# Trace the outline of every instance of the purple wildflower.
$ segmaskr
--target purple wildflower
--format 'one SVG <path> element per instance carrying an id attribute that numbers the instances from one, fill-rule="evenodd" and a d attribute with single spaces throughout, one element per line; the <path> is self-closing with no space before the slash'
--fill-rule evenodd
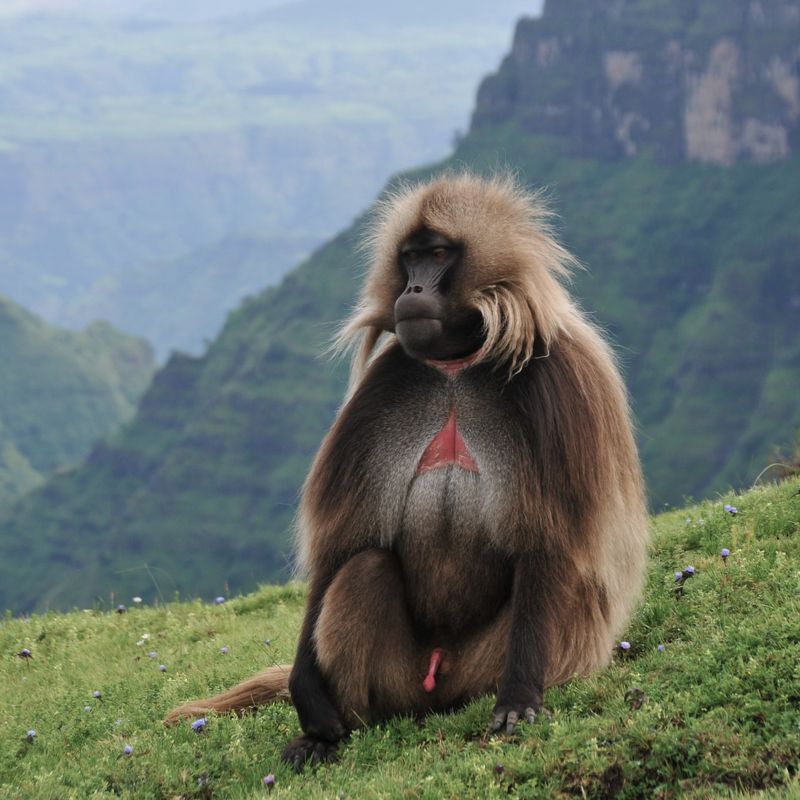
<path id="1" fill-rule="evenodd" d="M 116 608 L 116 613 L 121 614 L 122 614 L 126 613 L 127 609 L 125 605 L 123 604 L 119 604 Z"/>
<path id="2" fill-rule="evenodd" d="M 738 513 L 738 509 L 731 505 L 727 504 L 724 506 L 724 510 L 732 515 L 736 515 Z"/>
<path id="3" fill-rule="evenodd" d="M 92 696 L 97 699 L 101 699 L 102 695 L 101 691 L 100 690 L 97 690 L 93 691 Z"/>
<path id="4" fill-rule="evenodd" d="M 191 724 L 192 730 L 198 733 L 202 732 L 205 728 L 207 724 L 207 718 L 201 718 L 196 720 Z"/>
<path id="5" fill-rule="evenodd" d="M 16 655 L 21 658 L 25 659 L 29 659 L 33 657 L 30 649 L 26 648 L 22 648 Z"/>
<path id="6" fill-rule="evenodd" d="M 664 653 L 663 652 L 665 651 L 665 647 L 664 644 L 659 644 L 657 647 L 658 652 Z"/>
<path id="7" fill-rule="evenodd" d="M 224 654 L 228 654 L 229 650 L 230 649 L 226 646 L 224 646 L 220 648 L 220 653 Z"/>
<path id="8" fill-rule="evenodd" d="M 128 756 L 132 754 L 133 750 L 132 746 L 128 744 L 123 749 L 123 751 L 124 755 Z"/>
<path id="9" fill-rule="evenodd" d="M 263 785 L 267 788 L 268 792 L 271 792 L 275 784 L 275 776 L 272 774 L 267 774 L 263 779 Z"/>
<path id="10" fill-rule="evenodd" d="M 166 667 L 163 663 L 159 665 L 159 669 L 161 672 L 165 672 L 167 668 Z"/>
<path id="11" fill-rule="evenodd" d="M 216 605 L 221 605 L 225 603 L 225 597 L 223 596 L 217 596 L 214 601 Z"/>
<path id="12" fill-rule="evenodd" d="M 631 646 L 629 642 L 625 641 L 621 641 L 619 645 L 620 649 L 624 652 L 627 652 L 630 648 Z"/>
<path id="13" fill-rule="evenodd" d="M 37 735 L 37 731 L 33 729 L 29 729 L 31 730 L 28 730 L 26 735 L 26 739 L 28 743 L 32 743 Z"/>
<path id="14" fill-rule="evenodd" d="M 723 548 L 720 552 L 721 558 L 722 556 L 723 561 L 726 561 L 730 554 L 730 550 L 727 548 Z"/>
<path id="15" fill-rule="evenodd" d="M 683 572 L 677 571 L 674 574 L 674 578 L 676 583 L 680 583 L 683 579 L 684 575 L 683 576 Z"/>
<path id="16" fill-rule="evenodd" d="M 695 573 L 695 568 L 690 565 L 683 569 L 682 574 L 685 579 L 692 577 Z"/>
<path id="17" fill-rule="evenodd" d="M 151 651 L 148 653 L 148 657 L 152 659 L 154 659 L 158 656 L 157 655 L 156 651 Z"/>

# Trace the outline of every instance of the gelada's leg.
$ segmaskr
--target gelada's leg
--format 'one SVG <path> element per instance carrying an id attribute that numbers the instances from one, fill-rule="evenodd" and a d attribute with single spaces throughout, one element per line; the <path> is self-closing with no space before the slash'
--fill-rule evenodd
<path id="1" fill-rule="evenodd" d="M 315 631 L 315 643 L 319 665 L 346 724 L 353 728 L 399 713 L 413 712 L 426 708 L 430 701 L 422 687 L 424 654 L 416 638 L 407 608 L 400 564 L 395 556 L 387 550 L 371 549 L 354 556 L 337 574 L 326 593 Z"/>
<path id="2" fill-rule="evenodd" d="M 421 642 L 413 627 L 406 602 L 402 573 L 398 559 L 388 550 L 372 549 L 355 556 L 339 572 L 326 593 L 315 633 L 315 640 L 319 663 L 346 724 L 354 728 L 395 714 L 422 713 L 450 708 L 478 696 L 495 691 L 503 672 L 509 631 L 509 613 L 504 609 L 494 621 L 459 642 Z M 435 688 L 428 693 L 423 685 L 434 648 L 443 649 L 443 657 L 435 679 Z"/>

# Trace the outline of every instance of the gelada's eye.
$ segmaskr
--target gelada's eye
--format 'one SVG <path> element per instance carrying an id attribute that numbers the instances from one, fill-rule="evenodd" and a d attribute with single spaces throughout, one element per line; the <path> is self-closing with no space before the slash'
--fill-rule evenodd
<path id="1" fill-rule="evenodd" d="M 438 247 L 433 250 L 433 257 L 436 262 L 440 264 L 444 263 L 447 259 L 448 255 L 448 251 L 447 248 L 442 247 Z"/>
<path id="2" fill-rule="evenodd" d="M 420 255 L 418 251 L 414 250 L 408 250 L 404 255 L 404 260 L 406 264 L 412 266 L 418 264 L 420 259 Z"/>

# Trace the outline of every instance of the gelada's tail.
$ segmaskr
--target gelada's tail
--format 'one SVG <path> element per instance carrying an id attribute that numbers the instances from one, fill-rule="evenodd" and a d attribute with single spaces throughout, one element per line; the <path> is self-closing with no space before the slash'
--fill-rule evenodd
<path id="1" fill-rule="evenodd" d="M 229 712 L 240 714 L 253 710 L 258 706 L 274 702 L 291 702 L 288 684 L 292 665 L 282 665 L 271 667 L 226 691 L 212 697 L 188 702 L 171 710 L 164 720 L 165 724 L 172 725 L 184 718 L 201 717 L 211 711 L 222 714 Z"/>

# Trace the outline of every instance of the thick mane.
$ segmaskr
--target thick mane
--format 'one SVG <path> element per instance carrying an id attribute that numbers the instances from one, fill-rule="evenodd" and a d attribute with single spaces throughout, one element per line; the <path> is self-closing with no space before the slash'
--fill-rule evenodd
<path id="1" fill-rule="evenodd" d="M 582 318 L 562 284 L 579 262 L 556 241 L 549 223 L 552 216 L 539 194 L 524 190 L 511 175 L 506 174 L 487 179 L 468 173 L 448 173 L 421 184 L 403 184 L 387 195 L 378 205 L 362 245 L 369 258 L 369 270 L 358 304 L 335 338 L 334 350 L 355 350 L 350 383 L 358 381 L 383 334 L 393 331 L 393 304 L 405 285 L 396 264 L 400 245 L 413 232 L 424 225 L 463 245 L 471 293 L 467 300 L 483 317 L 485 342 L 478 359 L 508 368 L 510 376 L 523 368 L 533 356 L 537 340 L 545 353 L 559 335 L 569 336 L 572 324 Z"/>

